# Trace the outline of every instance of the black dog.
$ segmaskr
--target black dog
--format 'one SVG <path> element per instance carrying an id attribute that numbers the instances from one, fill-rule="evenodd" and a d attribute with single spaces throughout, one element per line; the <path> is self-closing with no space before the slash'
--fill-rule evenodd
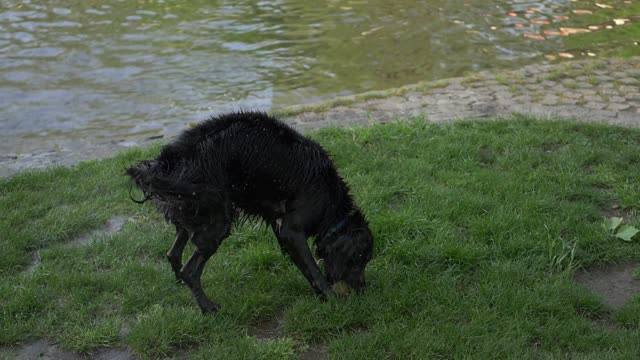
<path id="1" fill-rule="evenodd" d="M 278 120 L 258 112 L 241 112 L 214 117 L 186 131 L 164 147 L 157 159 L 140 162 L 126 171 L 146 196 L 141 202 L 152 200 L 164 214 L 166 220 L 176 226 L 176 240 L 166 256 L 178 280 L 184 281 L 191 289 L 194 297 L 203 312 L 217 311 L 220 306 L 210 301 L 203 292 L 200 281 L 205 263 L 213 255 L 240 215 L 259 217 L 272 228 L 284 253 L 289 255 L 317 293 L 326 296 L 333 294 L 332 285 L 343 280 L 356 291 L 365 288 L 365 268 L 372 255 L 373 239 L 364 216 L 352 200 L 348 187 L 338 174 L 331 159 L 319 144 L 306 138 Z M 315 237 L 316 255 L 324 261 L 326 277 L 323 277 L 307 245 L 307 238 Z M 183 250 L 189 237 L 197 249 L 183 268 L 181 260 Z"/>

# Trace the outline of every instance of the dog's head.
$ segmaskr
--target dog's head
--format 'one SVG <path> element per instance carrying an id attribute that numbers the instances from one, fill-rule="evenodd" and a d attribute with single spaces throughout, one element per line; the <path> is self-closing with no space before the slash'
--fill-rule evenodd
<path id="1" fill-rule="evenodd" d="M 363 290 L 366 285 L 365 276 L 365 269 L 373 254 L 373 238 L 365 219 L 359 211 L 354 214 L 350 214 L 342 228 L 334 235 L 333 239 L 324 244 L 324 248 L 319 252 L 319 256 L 323 259 L 327 281 L 331 284 L 333 284 L 343 281 L 353 289 L 357 291 Z"/>

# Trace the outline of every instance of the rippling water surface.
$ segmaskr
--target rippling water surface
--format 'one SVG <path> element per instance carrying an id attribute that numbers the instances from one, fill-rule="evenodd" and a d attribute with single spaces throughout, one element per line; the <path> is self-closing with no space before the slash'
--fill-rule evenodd
<path id="1" fill-rule="evenodd" d="M 89 144 L 175 132 L 187 122 L 200 120 L 207 114 L 242 108 L 269 109 L 273 107 L 317 100 L 333 96 L 392 87 L 414 82 L 460 75 L 468 71 L 523 64 L 548 51 L 561 48 L 561 39 L 538 42 L 522 38 L 523 29 L 513 26 L 520 19 L 508 16 L 508 12 L 536 8 L 535 16 L 549 18 L 553 14 L 568 14 L 571 1 L 477 1 L 442 0 L 420 1 L 394 0 L 350 1 L 346 0 L 312 1 L 298 0 L 252 1 L 141 1 L 49 0 L 15 1 L 0 0 L 0 153 L 8 154 L 43 151 L 57 148 L 73 148 L 74 144 Z"/>

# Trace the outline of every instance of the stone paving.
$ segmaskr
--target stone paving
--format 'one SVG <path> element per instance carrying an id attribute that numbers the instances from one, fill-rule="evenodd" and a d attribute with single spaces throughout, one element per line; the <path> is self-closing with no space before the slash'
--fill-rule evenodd
<path id="1" fill-rule="evenodd" d="M 574 119 L 581 121 L 603 122 L 621 126 L 640 127 L 640 57 L 626 59 L 614 59 L 595 61 L 568 62 L 559 64 L 530 65 L 515 71 L 483 72 L 471 76 L 411 85 L 389 91 L 373 92 L 345 98 L 331 103 L 344 104 L 333 107 L 329 104 L 302 105 L 284 109 L 285 119 L 301 130 L 312 130 L 326 125 L 346 126 L 361 125 L 424 116 L 428 121 L 441 122 L 472 118 L 478 119 L 510 116 L 514 113 L 521 113 L 543 118 L 549 117 Z"/>
<path id="2" fill-rule="evenodd" d="M 623 59 L 593 60 L 538 64 L 511 71 L 501 70 L 482 72 L 465 77 L 420 83 L 390 90 L 372 92 L 339 98 L 323 103 L 295 106 L 273 110 L 276 114 L 299 130 L 310 131 L 326 126 L 346 126 L 365 125 L 421 116 L 432 122 L 445 122 L 459 119 L 507 117 L 517 112 L 543 118 L 549 117 L 573 119 L 580 121 L 600 122 L 629 127 L 640 127 L 640 57 Z M 52 151 L 40 154 L 0 155 L 0 176 L 8 176 L 28 168 L 44 167 L 52 164 L 69 165 L 79 161 L 111 156 L 124 146 L 115 141 L 94 146 L 88 151 Z M 139 144 L 145 144 L 145 139 L 140 139 Z"/>

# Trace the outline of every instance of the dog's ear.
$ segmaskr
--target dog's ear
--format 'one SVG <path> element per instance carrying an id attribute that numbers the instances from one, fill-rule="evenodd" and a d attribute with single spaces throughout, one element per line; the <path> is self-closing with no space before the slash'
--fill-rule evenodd
<path id="1" fill-rule="evenodd" d="M 342 257 L 349 259 L 361 254 L 364 254 L 370 246 L 371 238 L 370 233 L 365 230 L 359 229 L 349 234 L 345 234 L 341 235 L 327 247 L 327 253 L 332 256 L 338 257 Z"/>

